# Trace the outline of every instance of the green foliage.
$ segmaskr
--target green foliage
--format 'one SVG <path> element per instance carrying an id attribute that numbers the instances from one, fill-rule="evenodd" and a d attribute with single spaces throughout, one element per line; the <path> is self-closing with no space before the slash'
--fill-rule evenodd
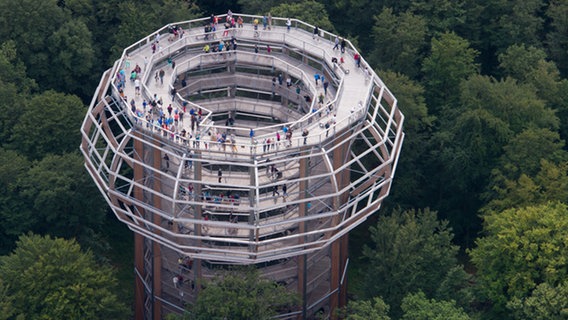
<path id="1" fill-rule="evenodd" d="M 390 317 L 388 315 L 389 307 L 380 297 L 376 297 L 371 300 L 353 301 L 349 301 L 346 307 L 338 312 L 341 319 L 348 320 L 390 320 Z"/>
<path id="2" fill-rule="evenodd" d="M 80 99 L 76 96 L 59 93 L 52 91 L 46 91 L 41 94 L 37 95 L 25 102 L 21 109 L 21 116 L 18 122 L 14 125 L 13 132 L 11 139 L 11 147 L 25 155 L 31 159 L 40 159 L 47 154 L 56 154 L 60 155 L 71 151 L 75 151 L 81 140 L 79 129 L 86 110 Z"/>
<path id="3" fill-rule="evenodd" d="M 109 63 L 111 63 L 120 56 L 125 48 L 154 32 L 158 29 L 168 24 L 184 21 L 200 17 L 198 14 L 198 8 L 192 2 L 181 0 L 165 0 L 155 1 L 151 0 L 139 1 L 129 0 L 125 1 L 119 0 L 111 0 L 102 5 L 102 10 L 115 17 L 119 22 L 116 27 L 118 31 L 109 35 L 112 39 L 112 45 L 111 49 L 112 55 L 109 59 Z"/>
<path id="4" fill-rule="evenodd" d="M 0 199 L 0 236 L 6 240 L 5 250 L 11 248 L 14 236 L 30 231 L 43 234 L 48 233 L 54 235 L 68 238 L 77 236 L 84 244 L 93 236 L 93 231 L 99 231 L 104 218 L 104 202 L 100 196 L 98 191 L 84 170 L 82 157 L 75 153 L 71 153 L 61 156 L 49 155 L 40 161 L 30 164 L 26 159 L 11 151 L 2 151 L 0 155 L 3 164 L 0 168 L 0 179 L 6 191 Z"/>
<path id="5" fill-rule="evenodd" d="M 469 251 L 470 256 L 477 269 L 477 274 L 481 283 L 484 294 L 494 304 L 493 312 L 504 319 L 508 315 L 505 308 L 508 302 L 516 298 L 521 300 L 529 297 L 539 284 L 546 283 L 552 286 L 556 286 L 566 279 L 568 272 L 566 268 L 568 253 L 566 242 L 568 238 L 568 207 L 564 204 L 555 202 L 545 204 L 515 209 L 508 209 L 501 212 L 491 212 L 484 215 L 484 236 L 476 241 L 477 247 Z"/>
<path id="6" fill-rule="evenodd" d="M 549 320 L 559 320 L 568 318 L 568 282 L 565 281 L 557 286 L 551 286 L 547 283 L 543 283 L 537 286 L 530 296 L 524 299 L 513 298 L 506 306 L 513 311 L 515 320 L 516 319 Z"/>
<path id="7" fill-rule="evenodd" d="M 14 106 L 21 104 L 20 100 L 25 98 L 31 90 L 37 88 L 34 81 L 26 77 L 25 67 L 17 58 L 15 42 L 10 40 L 1 44 L 0 49 L 0 147 L 5 145 L 12 133 L 13 126 L 17 123 L 20 116 L 20 112 L 14 112 Z"/>
<path id="8" fill-rule="evenodd" d="M 392 201 L 403 208 L 420 207 L 425 207 L 428 205 L 425 193 L 425 189 L 420 187 L 428 183 L 428 178 L 423 171 L 424 159 L 428 155 L 429 149 L 428 142 L 431 138 L 435 117 L 429 114 L 427 107 L 424 101 L 424 89 L 420 84 L 401 74 L 390 71 L 378 72 L 382 80 L 389 85 L 389 88 L 397 98 L 399 108 L 401 109 L 405 116 L 404 126 L 406 135 L 398 166 L 397 177 L 394 181 L 394 187 L 397 191 L 392 193 L 389 197 L 389 202 Z"/>
<path id="9" fill-rule="evenodd" d="M 458 112 L 462 112 L 467 110 L 480 108 L 485 109 L 498 118 L 505 122 L 510 130 L 515 133 L 519 133 L 526 128 L 533 126 L 541 128 L 549 128 L 556 129 L 560 126 L 558 119 L 555 115 L 553 110 L 547 108 L 543 100 L 539 99 L 534 88 L 529 85 L 521 84 L 510 78 L 504 80 L 498 81 L 490 77 L 480 76 L 476 76 L 465 82 L 461 88 L 461 106 Z"/>
<path id="10" fill-rule="evenodd" d="M 434 34 L 443 33 L 458 29 L 461 26 L 465 24 L 465 20 L 467 13 L 465 9 L 465 0 L 456 1 L 456 0 L 422 0 L 418 1 L 412 1 L 409 11 L 416 15 L 423 17 L 427 20 L 430 34 Z"/>
<path id="11" fill-rule="evenodd" d="M 262 15 L 267 14 L 271 11 L 273 7 L 280 5 L 289 4 L 295 4 L 304 0 L 286 0 L 282 1 L 272 0 L 236 0 L 241 7 L 241 12 L 243 13 L 255 15 Z M 272 14 L 276 17 L 277 15 Z"/>
<path id="12" fill-rule="evenodd" d="M 504 148 L 504 152 L 499 161 L 499 167 L 493 170 L 488 191 L 484 193 L 484 199 L 488 204 L 483 208 L 484 212 L 491 210 L 499 212 L 508 208 L 519 207 L 544 203 L 551 200 L 564 201 L 568 196 L 568 185 L 567 166 L 568 154 L 564 149 L 565 142 L 559 139 L 558 133 L 545 129 L 536 129 L 530 128 L 515 136 Z"/>
<path id="13" fill-rule="evenodd" d="M 546 59 L 546 54 L 543 50 L 533 47 L 527 47 L 524 45 L 512 45 L 503 53 L 498 56 L 500 67 L 505 71 L 506 75 L 510 76 L 522 82 L 529 79 L 529 76 L 540 61 Z"/>
<path id="14" fill-rule="evenodd" d="M 63 92 L 72 92 L 86 96 L 92 92 L 94 88 L 82 81 L 94 76 L 90 73 L 96 61 L 95 54 L 92 43 L 92 36 L 87 26 L 81 21 L 74 21 L 70 20 L 65 23 L 47 39 L 47 50 L 50 55 L 50 61 L 55 67 L 49 70 L 48 75 L 52 82 L 48 87 Z M 78 79 L 84 80 L 79 82 Z"/>
<path id="15" fill-rule="evenodd" d="M 464 309 L 468 313 L 472 314 L 478 310 L 475 310 L 475 306 L 478 302 L 477 292 L 478 288 L 475 285 L 475 279 L 473 275 L 467 273 L 461 265 L 457 265 L 450 269 L 440 284 L 434 297 L 435 299 L 448 301 L 455 300 L 455 304 L 459 307 Z"/>
<path id="16" fill-rule="evenodd" d="M 487 13 L 494 13 L 489 15 L 490 20 L 485 27 L 490 38 L 486 39 L 495 47 L 497 52 L 502 52 L 512 45 L 522 43 L 532 46 L 541 47 L 539 36 L 543 28 L 544 21 L 543 17 L 539 15 L 545 4 L 543 0 L 519 0 L 509 1 L 495 0 L 493 1 L 488 1 L 485 9 Z"/>
<path id="17" fill-rule="evenodd" d="M 468 41 L 460 37 L 454 33 L 445 33 L 432 39 L 431 44 L 431 53 L 423 60 L 422 70 L 424 73 L 424 82 L 427 92 L 427 102 L 435 114 L 439 110 L 457 105 L 459 89 L 461 82 L 476 74 L 478 70 L 478 65 L 474 62 L 478 52 L 470 47 Z"/>
<path id="18" fill-rule="evenodd" d="M 469 320 L 470 318 L 461 308 L 457 307 L 453 300 L 447 301 L 439 301 L 432 299 L 429 300 L 423 292 L 419 292 L 417 293 L 408 295 L 403 299 L 402 306 L 404 314 L 402 318 L 404 320 Z"/>
<path id="19" fill-rule="evenodd" d="M 269 280 L 261 279 L 257 270 L 248 268 L 250 269 L 235 270 L 227 272 L 207 283 L 205 288 L 199 294 L 196 302 L 190 312 L 194 315 L 187 319 L 201 320 L 228 319 L 232 319 L 236 320 L 243 319 L 268 319 L 277 314 L 277 310 L 283 309 L 288 310 L 293 310 L 294 306 L 297 302 L 297 297 L 282 286 L 276 284 Z"/>
<path id="20" fill-rule="evenodd" d="M 522 172 L 517 179 L 505 177 L 501 170 L 497 169 L 493 172 L 490 192 L 483 194 L 489 203 L 482 209 L 482 213 L 492 211 L 498 212 L 510 208 L 515 208 L 546 203 L 549 201 L 563 201 L 568 198 L 568 163 L 564 162 L 559 164 L 555 164 L 543 159 L 540 164 L 540 171 L 533 177 L 528 176 Z"/>
<path id="21" fill-rule="evenodd" d="M 376 226 L 370 228 L 371 244 L 363 246 L 363 255 L 368 261 L 368 266 L 364 272 L 366 276 L 365 291 L 366 299 L 381 295 L 391 307 L 394 315 L 397 315 L 402 298 L 408 293 L 423 289 L 429 296 L 434 294 L 450 269 L 456 265 L 457 246 L 450 244 L 453 237 L 446 221 L 437 221 L 436 212 L 426 209 L 422 211 L 411 210 L 404 212 L 394 211 L 391 216 L 380 217 Z"/>
<path id="22" fill-rule="evenodd" d="M 48 232 L 53 235 L 68 237 L 80 237 L 87 229 L 97 229 L 102 224 L 104 217 L 104 203 L 99 195 L 98 191 L 84 170 L 83 158 L 75 153 L 69 153 L 62 156 L 49 155 L 38 162 L 20 179 L 18 186 L 26 203 L 31 206 L 34 218 L 29 218 L 37 220 L 33 230 L 41 233 Z"/>
<path id="23" fill-rule="evenodd" d="M 558 0 L 552 0 L 550 3 L 546 11 L 546 16 L 550 21 L 550 29 L 546 36 L 546 42 L 549 54 L 550 57 L 555 61 L 559 68 L 565 76 L 568 75 L 568 39 L 566 35 L 568 32 L 568 4 L 566 1 Z"/>
<path id="24" fill-rule="evenodd" d="M 117 298 L 113 292 L 116 282 L 113 276 L 113 272 L 109 267 L 97 265 L 91 252 L 82 252 L 79 245 L 73 240 L 54 239 L 35 235 L 21 236 L 17 243 L 17 247 L 11 255 L 0 257 L 0 278 L 4 280 L 8 289 L 7 293 L 13 300 L 14 313 L 28 319 L 124 319 L 128 317 L 127 307 L 118 303 Z"/>
<path id="25" fill-rule="evenodd" d="M 2 280 L 0 277 L 0 320 L 7 320 L 11 318 L 14 313 L 14 311 L 12 303 L 13 299 L 12 297 L 8 295 L 7 289 L 4 285 Z"/>
<path id="26" fill-rule="evenodd" d="M 334 26 L 330 21 L 324 5 L 314 0 L 304 0 L 299 2 L 287 4 L 288 3 L 283 3 L 270 9 L 271 15 L 277 17 L 289 17 L 299 19 L 312 25 L 317 26 L 321 29 L 331 32 L 336 31 Z"/>
<path id="27" fill-rule="evenodd" d="M 56 0 L 37 1 L 31 0 L 23 0 L 21 1 L 0 1 L 0 43 L 9 39 L 17 39 L 15 43 L 18 56 L 26 65 L 28 74 L 44 89 L 74 90 L 86 85 L 82 83 L 78 83 L 76 79 L 80 79 L 90 75 L 93 58 L 92 39 L 89 31 L 82 21 L 73 20 L 72 12 L 58 6 Z M 65 86 L 73 84 L 71 88 Z M 92 87 L 87 86 L 89 92 Z"/>
<path id="28" fill-rule="evenodd" d="M 425 19 L 407 12 L 396 15 L 391 8 L 385 8 L 380 14 L 374 17 L 375 21 L 372 31 L 372 36 L 373 40 L 376 45 L 369 58 L 370 61 L 384 70 L 390 70 L 402 73 L 414 79 L 419 74 L 423 51 L 427 44 L 426 41 L 427 27 Z"/>

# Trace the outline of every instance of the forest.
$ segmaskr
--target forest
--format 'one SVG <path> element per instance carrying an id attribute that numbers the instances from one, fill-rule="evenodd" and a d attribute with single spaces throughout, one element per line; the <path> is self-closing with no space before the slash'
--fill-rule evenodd
<path id="1" fill-rule="evenodd" d="M 349 304 L 337 314 L 346 319 L 568 319 L 568 146 L 568 0 L 155 0 L 0 0 L 0 319 L 129 319 L 133 300 L 132 233 L 115 219 L 86 171 L 78 148 L 81 138 L 79 129 L 102 73 L 118 58 L 125 47 L 168 23 L 228 12 L 295 17 L 350 39 L 397 98 L 405 117 L 405 141 L 390 196 L 379 212 L 350 235 Z"/>

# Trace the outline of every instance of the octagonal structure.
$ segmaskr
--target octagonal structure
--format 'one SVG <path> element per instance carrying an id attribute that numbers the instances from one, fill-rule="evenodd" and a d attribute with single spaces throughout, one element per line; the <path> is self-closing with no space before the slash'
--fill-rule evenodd
<path id="1" fill-rule="evenodd" d="M 82 127 L 83 140 L 81 146 L 87 169 L 119 220 L 135 232 L 136 319 L 160 319 L 168 312 L 183 312 L 184 304 L 195 300 L 203 280 L 215 276 L 216 270 L 233 265 L 256 265 L 264 276 L 298 292 L 302 302 L 297 309 L 282 311 L 281 319 L 312 318 L 317 313 L 327 316 L 346 301 L 347 234 L 377 211 L 389 192 L 404 136 L 402 129 L 404 117 L 398 108 L 396 99 L 362 57 L 357 64 L 358 51 L 346 40 L 344 50 L 333 48 L 336 35 L 324 31 L 314 34 L 312 26 L 293 18 L 291 28 L 286 28 L 286 19 L 272 18 L 267 30 L 255 30 L 251 22 L 262 17 L 234 14 L 243 18 L 244 24 L 213 32 L 204 32 L 203 26 L 209 24 L 209 18 L 182 22 L 166 26 L 127 48 L 111 69 L 104 73 Z M 227 21 L 227 15 L 220 15 L 220 21 Z"/>

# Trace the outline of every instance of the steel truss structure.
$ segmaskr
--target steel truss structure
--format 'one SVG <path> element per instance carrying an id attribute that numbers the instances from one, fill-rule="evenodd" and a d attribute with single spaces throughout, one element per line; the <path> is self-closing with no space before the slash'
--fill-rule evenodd
<path id="1" fill-rule="evenodd" d="M 298 309 L 283 311 L 281 319 L 311 318 L 318 313 L 330 317 L 336 307 L 344 304 L 346 299 L 345 273 L 348 263 L 347 237 L 349 232 L 377 211 L 390 190 L 404 136 L 402 128 L 404 117 L 398 108 L 396 98 L 362 58 L 358 69 L 352 57 L 358 53 L 348 40 L 345 55 L 332 51 L 335 35 L 323 31 L 314 38 L 312 26 L 296 19 L 288 31 L 284 19 L 273 18 L 269 31 L 256 31 L 246 22 L 244 27 L 204 34 L 202 27 L 208 18 L 177 23 L 184 36 L 170 34 L 173 25 L 166 26 L 126 49 L 120 59 L 103 75 L 83 124 L 81 149 L 88 171 L 118 218 L 135 232 L 136 319 L 159 319 L 169 312 L 182 313 L 186 304 L 194 301 L 204 280 L 215 276 L 217 270 L 233 265 L 256 265 L 263 275 L 299 293 L 302 302 Z M 158 107 L 142 111 L 142 100 L 163 99 L 168 106 L 174 87 L 173 108 L 186 109 L 185 118 L 176 126 L 164 127 L 157 124 Z M 122 76 L 136 63 L 143 66 L 140 96 L 135 93 L 133 84 Z M 204 44 L 216 45 L 222 39 L 232 46 L 231 39 L 239 41 L 236 50 L 204 53 Z M 201 111 L 201 119 L 191 128 L 190 110 Z M 314 84 L 313 73 L 322 75 L 327 83 Z M 164 85 L 153 76 L 167 69 Z M 262 17 L 240 15 L 248 22 Z M 271 46 L 270 52 L 257 52 L 259 47 Z M 152 43 L 162 46 L 152 54 Z M 318 103 L 320 94 L 325 102 Z"/>

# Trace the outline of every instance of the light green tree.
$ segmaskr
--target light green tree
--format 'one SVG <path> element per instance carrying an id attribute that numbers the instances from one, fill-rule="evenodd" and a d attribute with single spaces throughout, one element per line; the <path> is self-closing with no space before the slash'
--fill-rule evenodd
<path id="1" fill-rule="evenodd" d="M 114 293 L 116 282 L 111 268 L 97 264 L 91 252 L 82 252 L 80 246 L 73 240 L 56 239 L 29 234 L 31 235 L 21 236 L 17 243 L 16 249 L 9 255 L 0 257 L 0 277 L 4 282 L 7 288 L 7 294 L 12 300 L 14 313 L 26 319 L 123 319 L 128 318 L 128 311 L 126 307 L 118 302 L 118 299 Z"/>
<path id="2" fill-rule="evenodd" d="M 511 139 L 507 145 L 503 147 L 504 153 L 497 162 L 497 167 L 492 172 L 489 186 L 483 197 L 487 204 L 482 211 L 500 211 L 510 208 L 540 204 L 551 200 L 564 201 L 568 196 L 568 178 L 566 169 L 568 165 L 568 153 L 563 149 L 565 144 L 559 137 L 558 133 L 545 129 L 529 128 Z"/>
<path id="3" fill-rule="evenodd" d="M 424 293 L 420 291 L 420 292 L 414 294 L 410 294 L 405 297 L 402 302 L 402 309 L 404 313 L 402 320 L 469 320 L 470 318 L 461 308 L 457 307 L 455 301 L 452 300 L 448 301 L 440 301 L 432 299 L 428 299 Z"/>
<path id="4" fill-rule="evenodd" d="M 209 282 L 205 283 L 205 287 L 199 294 L 196 303 L 191 308 L 188 314 L 184 315 L 182 319 L 211 320 L 233 319 L 238 320 L 255 319 L 264 320 L 271 319 L 280 310 L 294 310 L 298 301 L 297 296 L 289 291 L 284 287 L 276 284 L 270 280 L 262 279 L 258 271 L 250 268 L 228 271 Z"/>
<path id="5" fill-rule="evenodd" d="M 346 307 L 338 311 L 338 313 L 341 319 L 348 320 L 388 320 L 392 319 L 388 316 L 389 306 L 379 297 L 375 297 L 371 300 L 366 300 L 356 301 L 358 300 L 349 301 Z"/>
<path id="6" fill-rule="evenodd" d="M 7 320 L 11 319 L 14 313 L 13 304 L 13 299 L 12 297 L 8 295 L 8 291 L 6 287 L 5 287 L 1 278 L 0 279 L 0 320 Z M 24 320 L 22 316 L 20 316 L 15 319 L 18 320 Z"/>
<path id="7" fill-rule="evenodd" d="M 568 275 L 567 265 L 568 249 L 565 242 L 568 237 L 568 206 L 557 201 L 529 207 L 508 209 L 500 212 L 490 212 L 484 215 L 484 236 L 475 241 L 477 246 L 469 251 L 471 259 L 477 269 L 477 274 L 483 293 L 493 304 L 492 312 L 499 317 L 506 318 L 510 316 L 506 308 L 508 302 L 517 299 L 527 299 L 539 284 L 546 283 L 554 287 L 565 281 Z"/>
<path id="8" fill-rule="evenodd" d="M 554 287 L 546 283 L 539 284 L 529 297 L 523 299 L 515 298 L 508 302 L 507 306 L 514 314 L 515 319 L 548 320 L 560 320 L 568 318 L 568 282 L 564 281 L 564 282 Z"/>
<path id="9" fill-rule="evenodd" d="M 357 300 L 349 301 L 346 307 L 338 311 L 339 316 L 343 319 L 348 320 L 390 320 L 389 314 L 389 307 L 380 297 L 376 297 L 371 300 L 363 300 L 359 301 Z"/>

